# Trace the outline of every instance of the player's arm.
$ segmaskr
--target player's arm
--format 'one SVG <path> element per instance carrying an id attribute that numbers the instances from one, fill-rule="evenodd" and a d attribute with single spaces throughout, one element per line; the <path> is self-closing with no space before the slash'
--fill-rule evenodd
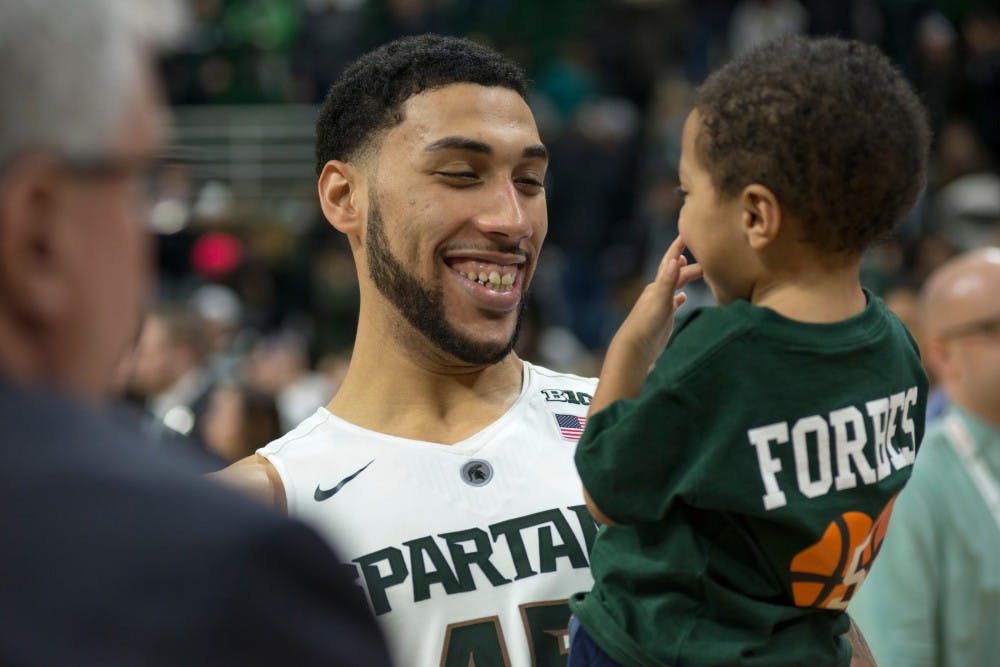
<path id="1" fill-rule="evenodd" d="M 865 639 L 852 617 L 850 629 L 847 634 L 847 638 L 852 648 L 852 659 L 849 667 L 877 667 L 875 660 Z"/>
<path id="2" fill-rule="evenodd" d="M 586 488 L 584 486 L 583 490 L 586 507 L 596 522 L 607 525 L 618 525 L 617 523 L 606 516 L 600 509 L 593 500 Z"/>
<path id="3" fill-rule="evenodd" d="M 288 510 L 284 487 L 276 470 L 268 459 L 258 454 L 254 454 L 237 462 L 218 472 L 208 476 L 232 488 L 249 495 L 284 513 Z"/>

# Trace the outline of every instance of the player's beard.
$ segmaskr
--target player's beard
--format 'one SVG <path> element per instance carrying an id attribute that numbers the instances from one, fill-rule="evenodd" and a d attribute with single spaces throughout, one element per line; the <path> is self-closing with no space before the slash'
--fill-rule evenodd
<path id="1" fill-rule="evenodd" d="M 377 199 L 373 191 L 370 196 L 366 238 L 366 251 L 369 275 L 376 287 L 396 308 L 411 325 L 440 350 L 465 363 L 476 365 L 489 365 L 501 361 L 513 350 L 518 337 L 525 308 L 527 294 L 523 294 L 515 326 L 511 336 L 506 343 L 490 343 L 476 341 L 460 332 L 448 322 L 442 289 L 425 289 L 417 277 L 409 273 L 391 251 Z"/>

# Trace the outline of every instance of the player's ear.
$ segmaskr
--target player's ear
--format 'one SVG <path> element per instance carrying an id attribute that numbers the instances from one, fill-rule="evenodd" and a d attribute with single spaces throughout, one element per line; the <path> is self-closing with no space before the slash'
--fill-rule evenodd
<path id="1" fill-rule="evenodd" d="M 362 227 L 367 217 L 367 198 L 365 175 L 354 164 L 332 160 L 326 163 L 318 179 L 318 191 L 321 207 L 325 216 L 332 226 L 342 233 L 349 235 L 357 233 Z"/>
<path id="2" fill-rule="evenodd" d="M 6 169 L 0 181 L 0 296 L 23 321 L 36 325 L 57 318 L 71 297 L 70 287 L 74 277 L 68 270 L 67 258 L 72 251 L 74 222 L 65 215 L 67 207 L 62 186 L 65 175 L 56 161 L 44 156 L 28 156 L 17 161 Z"/>
<path id="3" fill-rule="evenodd" d="M 782 210 L 777 198 L 771 190 L 763 185 L 754 183 L 745 187 L 739 196 L 742 210 L 744 229 L 751 247 L 755 250 L 760 250 L 771 244 L 778 235 L 783 222 Z"/>

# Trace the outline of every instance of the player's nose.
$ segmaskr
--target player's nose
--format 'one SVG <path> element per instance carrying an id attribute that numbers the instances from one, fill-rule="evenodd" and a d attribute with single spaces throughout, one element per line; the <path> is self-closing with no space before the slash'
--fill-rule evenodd
<path id="1" fill-rule="evenodd" d="M 477 219 L 477 226 L 486 233 L 503 235 L 513 244 L 530 237 L 534 232 L 536 222 L 533 218 L 534 211 L 530 200 L 518 190 L 515 184 L 509 180 L 501 183 L 491 190 L 488 201 Z"/>

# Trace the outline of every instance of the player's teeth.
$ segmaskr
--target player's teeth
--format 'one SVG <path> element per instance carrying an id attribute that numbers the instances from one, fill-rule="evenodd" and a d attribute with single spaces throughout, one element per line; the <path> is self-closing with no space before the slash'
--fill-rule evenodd
<path id="1" fill-rule="evenodd" d="M 490 273 L 469 271 L 468 273 L 463 272 L 462 275 L 470 280 L 498 291 L 509 291 L 512 287 L 516 279 L 516 273 L 506 274 L 501 274 L 497 271 L 491 271 Z"/>

